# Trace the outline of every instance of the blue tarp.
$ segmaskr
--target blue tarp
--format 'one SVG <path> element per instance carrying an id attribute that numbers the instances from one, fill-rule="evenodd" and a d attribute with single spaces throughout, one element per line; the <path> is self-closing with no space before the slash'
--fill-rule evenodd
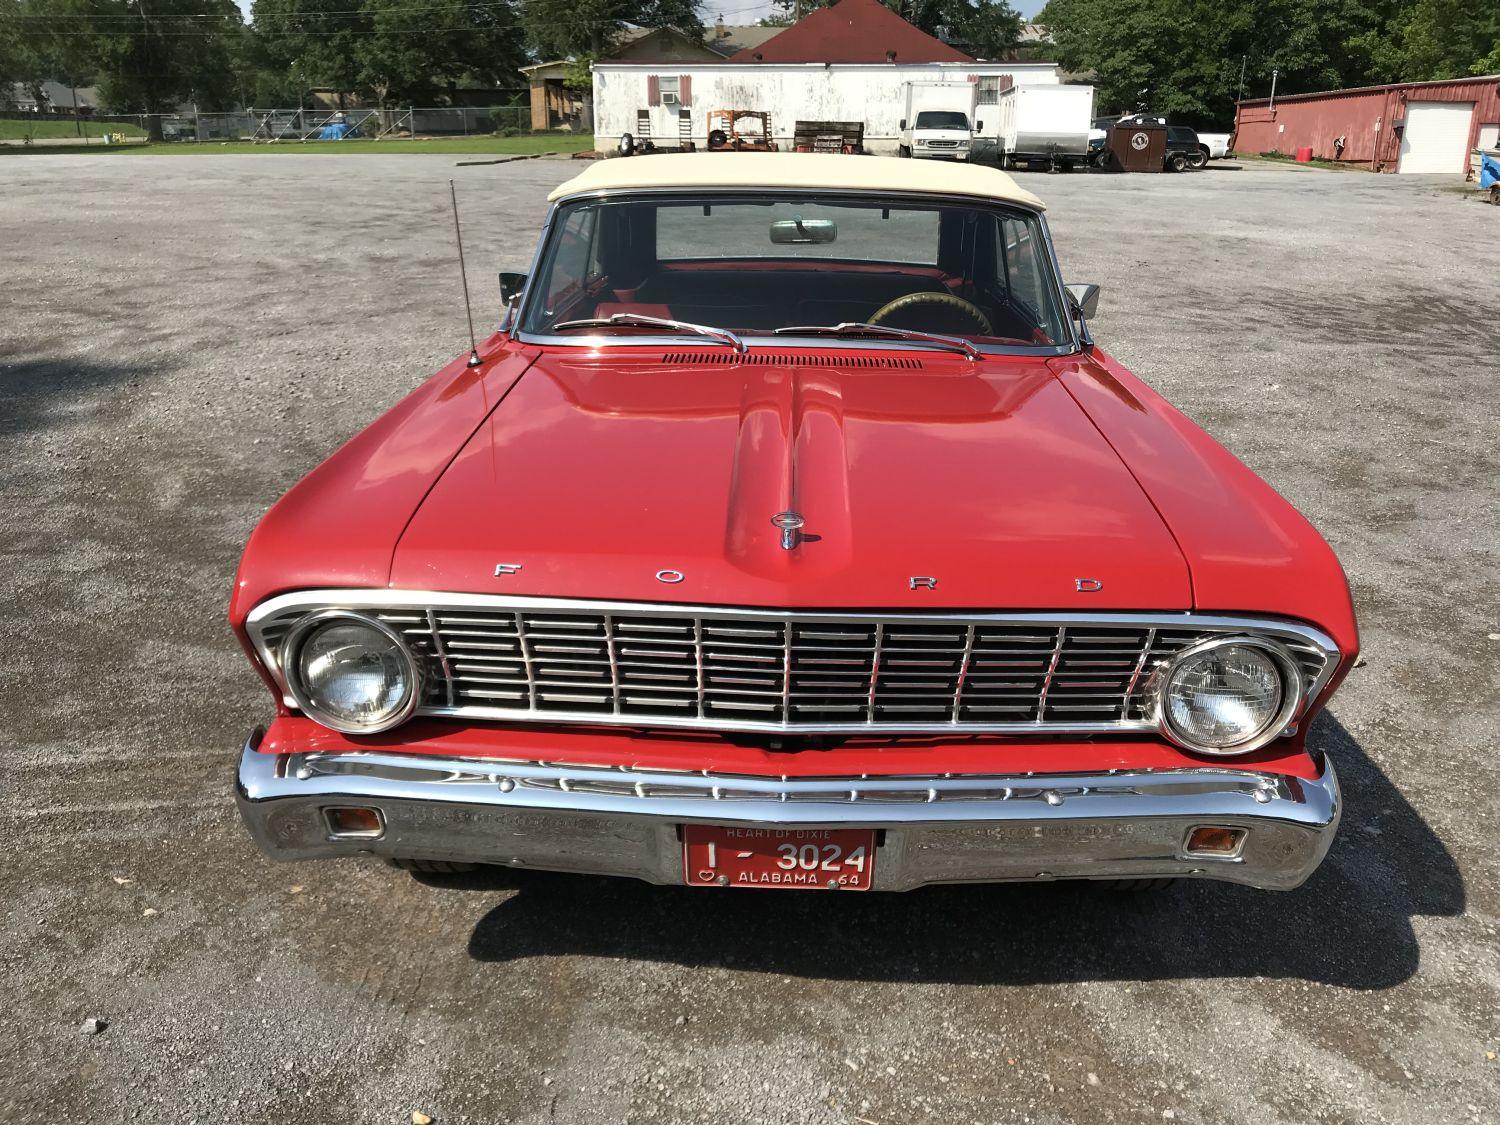
<path id="1" fill-rule="evenodd" d="M 1486 154 L 1481 157 L 1481 163 L 1479 185 L 1481 189 L 1487 189 L 1500 182 L 1500 160 Z"/>
<path id="2" fill-rule="evenodd" d="M 358 128 L 347 122 L 337 122 L 325 126 L 320 129 L 318 135 L 318 140 L 333 140 L 352 139 L 359 136 Z"/>

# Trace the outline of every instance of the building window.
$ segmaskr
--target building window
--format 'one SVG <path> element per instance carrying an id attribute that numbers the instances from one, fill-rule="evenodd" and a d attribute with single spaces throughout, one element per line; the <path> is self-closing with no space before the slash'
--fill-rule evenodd
<path id="1" fill-rule="evenodd" d="M 648 75 L 646 80 L 647 84 L 647 106 L 658 106 L 679 107 L 692 105 L 691 75 L 678 75 L 670 76 Z"/>
<path id="2" fill-rule="evenodd" d="M 1000 88 L 1000 76 L 980 76 L 977 81 L 977 96 L 976 105 L 998 105 L 998 95 Z"/>

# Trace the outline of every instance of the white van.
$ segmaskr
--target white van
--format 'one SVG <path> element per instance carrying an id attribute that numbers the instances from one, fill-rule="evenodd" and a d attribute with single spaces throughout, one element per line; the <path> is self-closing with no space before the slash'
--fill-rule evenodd
<path id="1" fill-rule="evenodd" d="M 972 107 L 973 89 L 969 82 L 910 82 L 905 84 L 905 111 L 899 127 L 898 155 L 905 157 L 967 161 L 970 157 L 973 133 Z"/>

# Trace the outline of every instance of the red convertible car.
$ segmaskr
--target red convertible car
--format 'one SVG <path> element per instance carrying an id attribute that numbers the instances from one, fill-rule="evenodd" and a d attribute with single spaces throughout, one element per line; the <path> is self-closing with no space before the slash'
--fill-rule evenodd
<path id="1" fill-rule="evenodd" d="M 250 539 L 234 589 L 230 620 L 277 704 L 274 722 L 250 735 L 238 763 L 238 804 L 254 840 L 275 859 L 374 855 L 429 872 L 481 864 L 615 875 L 707 888 L 903 890 L 933 883 L 1094 879 L 1133 889 L 1188 876 L 1283 890 L 1302 884 L 1327 852 L 1341 809 L 1333 764 L 1305 744 L 1307 725 L 1351 665 L 1359 642 L 1345 577 L 1327 544 L 1285 500 L 1091 340 L 1096 286 L 1063 286 L 1041 203 L 999 170 L 874 158 L 730 153 L 603 161 L 557 189 L 530 275 L 503 275 L 500 329 L 353 438 L 270 509 Z"/>

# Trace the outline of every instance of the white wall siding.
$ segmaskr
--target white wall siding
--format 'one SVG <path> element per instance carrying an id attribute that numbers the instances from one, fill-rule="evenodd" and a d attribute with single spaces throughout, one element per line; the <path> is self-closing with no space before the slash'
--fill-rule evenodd
<path id="1" fill-rule="evenodd" d="M 707 146 L 707 113 L 719 109 L 761 110 L 771 114 L 773 138 L 785 148 L 790 145 L 797 120 L 864 121 L 867 151 L 894 154 L 904 105 L 904 87 L 907 82 L 967 81 L 971 78 L 1010 75 L 1016 84 L 1057 84 L 1060 80 L 1056 66 L 1050 63 L 974 63 L 945 64 L 769 64 L 681 63 L 647 64 L 599 63 L 593 69 L 596 148 L 612 153 L 624 132 L 639 135 L 638 113 L 648 110 L 651 138 L 664 145 L 679 143 L 679 106 L 648 106 L 647 81 L 650 76 L 691 75 L 691 137 L 699 147 Z"/>

